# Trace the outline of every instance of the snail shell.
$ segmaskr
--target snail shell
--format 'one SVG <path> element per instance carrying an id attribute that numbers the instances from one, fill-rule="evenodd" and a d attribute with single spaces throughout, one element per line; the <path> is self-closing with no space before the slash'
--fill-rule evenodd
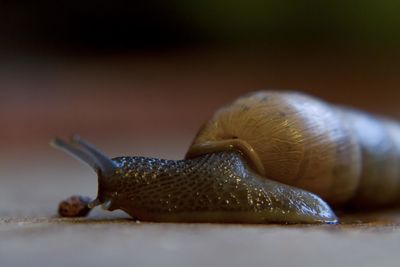
<path id="1" fill-rule="evenodd" d="M 328 104 L 316 98 L 294 92 L 260 91 L 239 98 L 231 104 L 218 110 L 208 122 L 199 131 L 187 153 L 187 158 L 222 150 L 235 149 L 241 150 L 255 170 L 264 177 L 313 192 L 332 205 L 341 205 L 346 204 L 362 207 L 380 206 L 391 204 L 398 198 L 400 183 L 400 126 L 394 122 L 353 110 Z"/>

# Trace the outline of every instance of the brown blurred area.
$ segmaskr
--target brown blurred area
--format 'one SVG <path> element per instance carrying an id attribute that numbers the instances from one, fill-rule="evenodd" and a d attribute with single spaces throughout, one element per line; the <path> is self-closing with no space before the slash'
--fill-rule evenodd
<path id="1" fill-rule="evenodd" d="M 344 104 L 394 117 L 400 117 L 397 101 L 399 97 L 400 39 L 399 21 L 396 11 L 400 6 L 389 1 L 340 4 L 330 0 L 323 4 L 316 1 L 275 3 L 271 1 L 250 1 L 246 4 L 227 1 L 175 1 L 170 3 L 154 0 L 145 3 L 126 1 L 109 2 L 105 1 L 61 1 L 57 3 L 44 0 L 32 4 L 21 1 L 2 1 L 0 11 L 0 122 L 2 129 L 0 136 L 0 148 L 6 158 L 52 153 L 48 150 L 47 141 L 54 135 L 67 136 L 75 131 L 115 154 L 139 154 L 177 158 L 181 157 L 199 127 L 218 107 L 249 91 L 263 89 L 289 89 L 309 93 L 335 103 Z"/>
<path id="2" fill-rule="evenodd" d="M 317 96 L 331 102 L 354 107 L 396 118 L 400 117 L 398 102 L 400 91 L 399 60 L 394 57 L 363 54 L 356 51 L 306 50 L 284 49 L 259 53 L 252 51 L 210 50 L 193 50 L 163 54 L 131 54 L 85 59 L 80 58 L 32 59 L 30 63 L 20 62 L 10 67 L 3 66 L 0 76 L 0 122 L 2 126 L 0 142 L 1 150 L 8 153 L 30 153 L 34 150 L 49 153 L 47 143 L 52 136 L 59 135 L 64 137 L 76 132 L 98 144 L 121 154 L 150 154 L 154 156 L 181 157 L 199 127 L 219 107 L 228 103 L 240 95 L 253 90 L 267 89 L 296 90 Z"/>

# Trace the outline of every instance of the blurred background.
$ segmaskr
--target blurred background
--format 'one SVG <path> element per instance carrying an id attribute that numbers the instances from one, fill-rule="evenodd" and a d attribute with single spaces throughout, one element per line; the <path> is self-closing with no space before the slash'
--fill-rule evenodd
<path id="1" fill-rule="evenodd" d="M 50 138 L 57 135 L 65 138 L 76 131 L 111 155 L 142 155 L 177 159 L 182 158 L 198 128 L 218 107 L 249 91 L 272 88 L 304 91 L 335 103 L 353 106 L 400 119 L 399 99 L 400 95 L 400 2 L 386 0 L 376 1 L 278 1 L 252 0 L 246 1 L 208 0 L 142 1 L 69 0 L 9 1 L 5 0 L 0 2 L 0 214 L 41 214 L 43 206 L 48 214 L 54 213 L 56 200 L 74 193 L 96 194 L 94 174 L 76 162 L 48 146 Z"/>

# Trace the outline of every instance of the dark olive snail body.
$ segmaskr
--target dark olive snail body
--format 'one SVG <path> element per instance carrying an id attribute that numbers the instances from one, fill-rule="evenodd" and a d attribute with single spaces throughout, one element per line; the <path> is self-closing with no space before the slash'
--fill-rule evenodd
<path id="1" fill-rule="evenodd" d="M 395 123 L 376 119 L 369 116 L 335 107 L 313 98 L 296 93 L 282 93 L 270 91 L 262 91 L 240 98 L 230 106 L 220 109 L 200 131 L 188 152 L 186 159 L 177 161 L 138 157 L 121 157 L 110 159 L 77 136 L 67 143 L 55 138 L 53 144 L 90 165 L 98 174 L 98 196 L 89 206 L 101 205 L 108 210 L 122 209 L 136 219 L 151 221 L 186 222 L 281 223 L 334 223 L 338 221 L 332 210 L 318 195 L 333 205 L 384 206 L 393 203 L 399 194 L 400 174 L 400 129 Z M 385 191 L 374 195 L 377 188 Z"/>
<path id="2" fill-rule="evenodd" d="M 260 177 L 248 167 L 240 152 L 227 151 L 209 154 L 192 159 L 178 161 L 154 159 L 135 157 L 125 157 L 113 159 L 118 168 L 112 177 L 100 177 L 99 198 L 100 203 L 108 203 L 108 209 L 122 209 L 132 216 L 140 219 L 156 221 L 201 222 L 239 222 L 243 223 L 288 222 L 309 222 L 320 221 L 335 222 L 336 218 L 329 208 L 322 200 L 310 193 Z"/>

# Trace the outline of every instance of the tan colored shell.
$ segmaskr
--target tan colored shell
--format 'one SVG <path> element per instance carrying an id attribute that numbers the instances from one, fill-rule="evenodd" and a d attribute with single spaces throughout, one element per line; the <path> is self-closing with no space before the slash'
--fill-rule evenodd
<path id="1" fill-rule="evenodd" d="M 240 149 L 257 172 L 268 178 L 314 192 L 330 203 L 338 205 L 348 203 L 356 205 L 376 206 L 389 204 L 395 200 L 399 192 L 400 176 L 400 127 L 394 122 L 328 104 L 318 99 L 298 93 L 290 92 L 260 91 L 239 98 L 230 105 L 222 108 L 201 128 L 187 154 L 189 158 L 202 154 L 227 149 Z"/>

